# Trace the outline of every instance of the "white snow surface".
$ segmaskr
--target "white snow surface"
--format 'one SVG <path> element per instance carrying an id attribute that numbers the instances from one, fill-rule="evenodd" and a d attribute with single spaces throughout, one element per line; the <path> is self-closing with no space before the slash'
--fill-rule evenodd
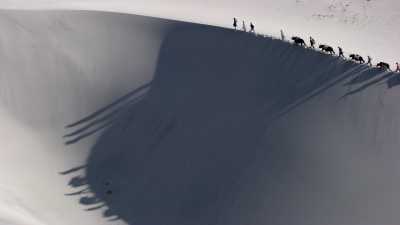
<path id="1" fill-rule="evenodd" d="M 79 202 L 79 198 L 63 195 L 73 191 L 68 185 L 69 177 L 60 175 L 60 172 L 79 166 L 84 165 L 93 140 L 87 139 L 78 145 L 65 146 L 63 136 L 66 132 L 64 126 L 90 113 L 152 79 L 163 35 L 169 26 L 169 22 L 129 15 L 80 12 L 56 12 L 0 11 L 0 26 L 2 31 L 0 35 L 0 59 L 2 67 L 0 74 L 1 86 L 0 91 L 1 99 L 0 116 L 1 124 L 0 133 L 2 138 L 1 155 L 1 187 L 5 187 L 6 192 L 1 188 L 1 196 L 5 195 L 8 202 L 0 207 L 0 220 L 9 225 L 16 224 L 38 224 L 29 221 L 39 221 L 43 224 L 83 224 L 107 224 L 100 212 L 86 212 Z M 17 205 L 18 209 L 13 211 L 13 205 Z M 28 213 L 34 217 L 25 217 Z M 13 220 L 8 218 L 14 214 Z M 26 211 L 19 210 L 26 207 Z"/>
<path id="2" fill-rule="evenodd" d="M 398 42 L 400 38 L 400 1 L 394 0 L 263 0 L 236 1 L 218 0 L 195 1 L 191 0 L 173 0 L 169 1 L 159 0 L 116 0 L 112 1 L 102 0 L 70 0 L 66 1 L 54 0 L 0 0 L 0 8 L 15 9 L 74 9 L 97 10 L 129 13 L 148 16 L 227 27 L 231 27 L 233 17 L 246 21 L 247 25 L 251 20 L 256 26 L 256 31 L 269 35 L 278 36 L 281 28 L 288 36 L 293 35 L 301 36 L 305 39 L 312 35 L 320 43 L 328 44 L 335 47 L 340 46 L 348 53 L 358 53 L 364 56 L 371 55 L 375 62 L 386 61 L 393 66 L 395 61 L 400 61 L 400 46 Z"/>
<path id="3" fill-rule="evenodd" d="M 312 36 L 320 43 L 342 46 L 346 52 L 372 56 L 375 63 L 382 59 L 392 64 L 399 58 L 400 18 L 400 2 L 392 0 L 370 1 L 309 0 L 255 1 L 121 1 L 44 1 L 0 0 L 0 27 L 0 136 L 2 140 L 0 166 L 0 224 L 15 225 L 57 224 L 64 225 L 140 224 L 144 225 L 165 224 L 244 224 L 327 225 L 398 225 L 400 204 L 399 153 L 399 91 L 397 87 L 388 88 L 393 80 L 392 74 L 359 66 L 311 51 L 296 48 L 280 41 L 258 39 L 249 35 L 195 25 L 182 33 L 182 40 L 173 30 L 179 23 L 168 19 L 229 27 L 234 16 L 256 24 L 256 31 L 278 37 L 280 28 L 288 35 Z M 100 132 L 80 140 L 62 136 L 76 130 L 64 127 L 79 120 L 152 80 L 155 74 L 154 84 L 144 102 L 131 107 L 136 116 L 117 116 L 128 136 L 122 135 L 116 123 L 117 137 L 101 138 L 108 151 L 98 150 Z M 107 199 L 101 187 L 108 178 L 116 188 L 113 199 Z M 260 124 L 299 102 L 303 104 L 262 128 Z M 229 188 L 216 200 L 210 187 L 214 183 L 216 188 Z M 159 150 L 172 150 L 171 154 L 156 152 L 148 156 L 139 151 L 148 148 Z M 85 189 L 89 184 L 91 188 L 88 193 L 70 196 L 66 194 Z M 86 165 L 90 168 L 68 173 L 61 172 Z M 259 110 L 266 110 L 266 118 L 260 117 Z M 230 149 L 238 150 L 224 160 Z M 123 12 L 130 14 L 108 13 L 99 11 Z M 219 175 L 229 175 L 226 182 Z M 101 198 L 88 203 L 93 196 Z M 143 156 L 147 160 L 145 165 L 141 165 Z M 83 185 L 75 184 L 83 177 Z M 52 11 L 70 9 L 83 11 Z M 222 135 L 224 131 L 233 131 L 228 135 Z M 347 79 L 333 82 L 342 76 Z M 250 138 L 246 133 L 259 135 Z M 146 15 L 163 19 L 137 16 Z M 312 100 L 302 102 L 312 95 Z M 83 133 L 99 125 L 93 125 Z M 174 129 L 169 133 L 171 123 Z"/>

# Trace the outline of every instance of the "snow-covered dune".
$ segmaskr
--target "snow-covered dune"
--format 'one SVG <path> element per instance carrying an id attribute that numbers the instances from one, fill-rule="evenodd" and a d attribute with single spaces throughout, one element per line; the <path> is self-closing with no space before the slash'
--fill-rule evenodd
<path id="1" fill-rule="evenodd" d="M 1 145 L 0 174 L 0 224 L 10 225 L 15 224 L 38 224 L 31 221 L 41 221 L 41 224 L 107 224 L 99 212 L 86 212 L 79 202 L 79 198 L 63 196 L 73 190 L 68 186 L 69 178 L 58 173 L 85 164 L 93 139 L 87 138 L 78 145 L 65 146 L 64 142 L 70 140 L 62 137 L 66 133 L 64 126 L 88 114 L 136 88 L 149 82 L 153 78 L 161 43 L 166 31 L 172 26 L 173 22 L 151 18 L 113 13 L 78 11 L 49 11 L 45 12 L 15 11 L 0 11 L 0 122 Z M 26 217 L 31 214 L 32 220 Z"/>
<path id="2" fill-rule="evenodd" d="M 105 216 L 111 219 L 122 219 L 131 224 L 279 224 L 307 225 L 334 224 L 375 224 L 396 225 L 400 220 L 397 211 L 400 207 L 398 174 L 399 168 L 397 147 L 400 143 L 396 137 L 399 123 L 397 117 L 400 107 L 396 102 L 400 93 L 396 87 L 398 80 L 395 74 L 357 64 L 280 41 L 244 33 L 196 25 L 188 25 L 171 31 L 163 43 L 155 77 L 148 94 L 138 103 L 121 106 L 124 111 L 93 147 L 87 162 L 87 182 L 107 209 Z M 100 205 L 94 200 L 93 206 Z"/>
<path id="3" fill-rule="evenodd" d="M 125 14 L 81 11 L 1 11 L 0 16 L 0 97 L 1 145 L 0 221 L 6 224 L 84 224 L 197 225 L 210 224 L 355 225 L 398 225 L 400 202 L 399 158 L 398 145 L 399 81 L 395 74 L 344 60 L 277 40 L 215 27 L 177 22 Z"/>
<path id="4" fill-rule="evenodd" d="M 112 0 L 37 0 L 33 1 L 21 0 L 0 0 L 0 8 L 13 9 L 63 9 L 86 10 L 98 10 L 129 13 L 177 20 L 187 22 L 191 22 L 214 25 L 225 27 L 231 27 L 233 17 L 246 21 L 247 27 L 250 21 L 256 24 L 256 31 L 270 35 L 279 36 L 279 31 L 283 29 L 287 36 L 294 35 L 301 36 L 306 39 L 311 35 L 320 43 L 329 44 L 335 47 L 340 46 L 348 53 L 358 53 L 364 56 L 371 55 L 376 63 L 383 60 L 388 62 L 393 66 L 396 61 L 400 61 L 400 46 L 397 42 L 400 38 L 400 31 L 398 27 L 400 23 L 400 1 L 396 0 L 272 0 L 249 0 L 245 1 L 215 0 L 198 1 L 194 0 Z"/>

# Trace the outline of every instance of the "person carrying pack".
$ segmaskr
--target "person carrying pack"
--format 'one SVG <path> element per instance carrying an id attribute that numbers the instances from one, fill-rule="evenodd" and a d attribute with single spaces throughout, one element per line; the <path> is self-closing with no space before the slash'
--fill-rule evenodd
<path id="1" fill-rule="evenodd" d="M 314 46 L 316 42 L 315 43 L 315 39 L 310 36 L 310 47 L 314 49 L 315 47 Z"/>
<path id="2" fill-rule="evenodd" d="M 237 30 L 237 19 L 235 18 L 232 19 L 234 20 L 233 25 L 234 29 Z"/>
<path id="3" fill-rule="evenodd" d="M 285 41 L 285 36 L 283 31 L 281 28 L 280 33 L 282 42 L 283 41 Z"/>
<path id="4" fill-rule="evenodd" d="M 251 21 L 250 24 L 250 31 L 248 32 L 255 33 L 255 27 L 253 23 Z"/>
<path id="5" fill-rule="evenodd" d="M 246 25 L 244 19 L 242 22 L 242 29 L 244 32 L 248 32 L 247 31 Z"/>
<path id="6" fill-rule="evenodd" d="M 343 51 L 344 50 L 340 47 L 338 47 L 339 53 L 339 57 L 345 58 Z"/>

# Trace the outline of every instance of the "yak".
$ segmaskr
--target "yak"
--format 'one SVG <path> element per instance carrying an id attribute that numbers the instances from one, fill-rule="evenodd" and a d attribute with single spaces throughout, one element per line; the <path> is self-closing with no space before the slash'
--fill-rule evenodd
<path id="1" fill-rule="evenodd" d="M 359 62 L 361 65 L 361 63 L 365 63 L 365 61 L 362 56 L 361 56 L 357 54 L 350 54 L 349 57 L 353 60 Z"/>
<path id="2" fill-rule="evenodd" d="M 377 64 L 377 68 L 378 67 L 384 70 L 388 70 L 391 71 L 390 66 L 388 63 L 384 62 L 380 62 Z"/>
<path id="3" fill-rule="evenodd" d="M 331 54 L 335 54 L 335 53 L 334 49 L 330 46 L 324 44 L 320 44 L 322 45 L 319 45 L 319 48 L 324 52 L 330 53 Z"/>
<path id="4" fill-rule="evenodd" d="M 306 45 L 304 40 L 302 38 L 294 36 L 293 38 L 292 36 L 292 41 L 293 39 L 294 43 L 299 45 L 304 46 Z"/>
<path id="5" fill-rule="evenodd" d="M 319 47 L 321 50 L 327 47 L 328 47 L 328 45 L 322 44 L 320 44 Z"/>

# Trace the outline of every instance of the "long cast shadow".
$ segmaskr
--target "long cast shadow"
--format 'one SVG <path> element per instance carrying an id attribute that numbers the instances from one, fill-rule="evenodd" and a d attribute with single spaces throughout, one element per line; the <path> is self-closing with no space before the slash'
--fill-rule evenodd
<path id="1" fill-rule="evenodd" d="M 118 105 L 130 100 L 131 98 L 135 96 L 140 92 L 150 87 L 151 83 L 152 82 L 149 82 L 132 91 L 117 99 L 113 102 L 108 105 L 81 119 L 73 123 L 69 124 L 64 127 L 69 128 L 71 128 L 82 124 L 87 122 L 91 122 L 98 119 L 98 117 L 109 110 L 111 110 L 115 109 Z"/>
<path id="2" fill-rule="evenodd" d="M 389 89 L 392 88 L 393 88 L 400 85 L 400 78 L 399 74 L 397 74 L 391 77 L 387 80 L 387 85 Z"/>
<path id="3" fill-rule="evenodd" d="M 71 124 L 66 126 L 66 128 L 72 128 L 79 127 L 75 130 L 70 132 L 63 136 L 66 139 L 65 144 L 68 145 L 74 144 L 100 131 L 105 129 L 113 124 L 116 120 L 119 117 L 126 112 L 130 105 L 133 105 L 143 99 L 151 85 L 151 81 L 150 83 L 145 84 L 123 96 L 115 100 L 115 101 L 80 120 Z"/>
<path id="4" fill-rule="evenodd" d="M 390 72 L 386 72 L 385 74 L 384 72 L 382 76 L 368 82 L 355 89 L 350 91 L 343 95 L 340 99 L 343 99 L 351 95 L 353 95 L 367 89 L 368 88 L 379 83 L 383 81 L 385 81 L 389 79 L 395 75 L 394 73 Z"/>
<path id="5" fill-rule="evenodd" d="M 269 119 L 269 123 L 274 121 L 280 118 L 294 110 L 300 106 L 323 93 L 336 85 L 341 83 L 350 77 L 355 76 L 361 71 L 365 71 L 365 68 L 359 67 L 352 65 L 352 68 L 340 75 L 334 79 L 330 79 L 318 88 L 311 88 L 307 89 L 307 91 L 304 95 L 300 95 L 294 96 L 290 100 L 286 100 L 284 105 L 281 106 L 277 113 L 272 113 L 272 115 Z"/>
<path id="6" fill-rule="evenodd" d="M 76 176 L 71 179 L 72 186 L 82 188 L 85 184 L 96 196 L 86 196 L 86 189 L 69 194 L 78 196 L 80 191 L 85 191 L 80 203 L 89 206 L 88 211 L 105 210 L 102 215 L 112 221 L 122 219 L 129 224 L 152 225 L 184 225 L 217 224 L 226 207 L 232 205 L 232 197 L 239 192 L 237 181 L 240 176 L 261 155 L 267 155 L 266 163 L 276 164 L 276 158 L 303 153 L 294 151 L 268 152 L 264 143 L 266 131 L 269 123 L 347 79 L 363 73 L 367 68 L 312 51 L 292 46 L 284 42 L 215 28 L 196 25 L 188 25 L 172 31 L 164 40 L 157 65 L 156 75 L 148 93 L 132 104 L 127 104 L 123 113 L 119 113 L 96 142 L 87 161 L 85 178 Z M 86 124 L 75 132 L 69 133 L 71 137 L 86 131 L 88 125 L 112 118 L 102 115 L 105 110 L 100 110 L 68 127 Z M 286 163 L 278 167 L 282 174 L 292 169 L 292 164 Z M 61 174 L 70 174 L 78 169 L 74 168 Z M 111 103 L 106 109 L 112 109 L 117 104 Z M 264 173 L 276 173 L 273 169 Z"/>
<path id="7" fill-rule="evenodd" d="M 378 68 L 370 68 L 370 69 L 364 72 L 357 76 L 356 76 L 348 82 L 347 81 L 345 85 L 353 85 L 363 83 L 377 76 L 381 73 L 382 73 L 382 70 Z"/>
<path id="8" fill-rule="evenodd" d="M 76 130 L 64 136 L 64 138 L 70 139 L 65 142 L 66 145 L 74 144 L 98 132 L 111 126 L 122 117 L 133 114 L 132 113 L 131 109 L 145 97 L 148 91 L 151 86 L 151 82 L 150 82 L 142 86 L 115 100 L 115 101 L 84 118 L 65 127 L 68 128 L 78 127 Z M 64 194 L 67 196 L 81 196 L 79 202 L 80 204 L 90 207 L 84 210 L 87 211 L 105 209 L 104 216 L 109 217 L 109 221 L 114 221 L 120 219 L 120 217 L 112 213 L 112 212 L 104 201 L 98 197 L 91 187 L 86 177 L 82 175 L 74 175 L 68 183 L 70 187 L 82 189 L 75 192 Z M 83 165 L 59 173 L 62 175 L 69 175 L 87 169 L 87 165 Z M 111 191 L 108 188 L 106 191 L 106 195 L 110 195 L 107 191 Z"/>
<path id="9" fill-rule="evenodd" d="M 82 165 L 82 166 L 75 167 L 65 171 L 60 172 L 61 175 L 66 175 L 82 170 L 86 168 L 86 165 Z"/>

